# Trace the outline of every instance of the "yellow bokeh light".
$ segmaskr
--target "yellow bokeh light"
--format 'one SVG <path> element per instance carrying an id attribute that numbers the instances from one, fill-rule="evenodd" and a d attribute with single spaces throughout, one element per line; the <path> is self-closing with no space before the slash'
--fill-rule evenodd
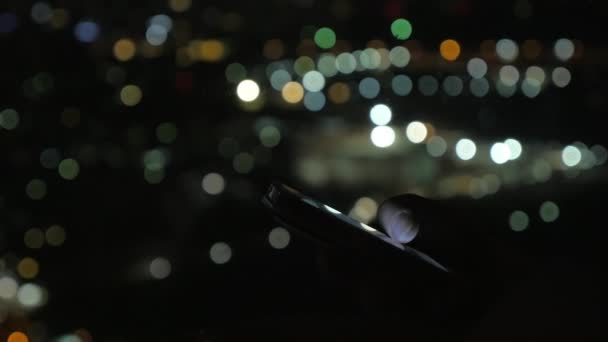
<path id="1" fill-rule="evenodd" d="M 27 257 L 18 262 L 17 269 L 20 276 L 25 279 L 31 279 L 37 276 L 39 272 L 39 266 L 38 262 L 34 259 L 29 257 Z"/>
<path id="2" fill-rule="evenodd" d="M 173 11 L 178 12 L 182 12 L 186 11 L 191 7 L 192 1 L 190 0 L 169 0 L 169 6 Z"/>
<path id="3" fill-rule="evenodd" d="M 8 336 L 7 341 L 8 342 L 29 342 L 28 336 L 23 333 L 18 331 L 15 331 Z"/>
<path id="4" fill-rule="evenodd" d="M 123 104 L 127 106 L 135 106 L 140 103 L 143 95 L 141 90 L 138 86 L 134 85 L 127 85 L 121 89 L 120 98 Z"/>
<path id="5" fill-rule="evenodd" d="M 303 98 L 304 94 L 304 89 L 302 85 L 297 82 L 293 81 L 285 84 L 282 90 L 282 96 L 285 101 L 289 103 L 296 103 L 300 102 Z"/>
<path id="6" fill-rule="evenodd" d="M 461 50 L 460 46 L 458 42 L 452 39 L 447 39 L 449 40 L 444 40 L 440 45 L 440 53 L 443 58 L 448 61 L 453 61 L 455 60 L 459 57 Z"/>
<path id="7" fill-rule="evenodd" d="M 342 104 L 347 102 L 350 98 L 351 94 L 349 86 L 345 83 L 341 82 L 338 82 L 331 85 L 328 90 L 328 95 L 331 102 L 338 104 Z"/>
<path id="8" fill-rule="evenodd" d="M 218 40 L 206 40 L 201 42 L 198 46 L 198 56 L 202 61 L 211 62 L 216 62 L 220 60 L 224 57 L 225 53 L 225 47 L 224 43 Z"/>
<path id="9" fill-rule="evenodd" d="M 116 41 L 113 48 L 113 52 L 116 59 L 120 61 L 127 61 L 133 58 L 136 52 L 136 45 L 132 40 L 127 38 L 123 38 Z"/>

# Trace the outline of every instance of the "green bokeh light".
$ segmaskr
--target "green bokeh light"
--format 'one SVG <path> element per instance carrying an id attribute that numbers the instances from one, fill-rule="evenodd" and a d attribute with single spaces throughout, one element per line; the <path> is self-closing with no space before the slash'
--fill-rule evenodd
<path id="1" fill-rule="evenodd" d="M 554 222 L 558 218 L 560 213 L 559 208 L 554 202 L 548 201 L 542 204 L 540 208 L 540 213 L 541 219 L 545 222 Z"/>
<path id="2" fill-rule="evenodd" d="M 522 231 L 528 228 L 529 223 L 529 219 L 528 215 L 524 212 L 519 210 L 513 212 L 510 216 L 509 220 L 509 224 L 512 230 L 517 231 Z"/>
<path id="3" fill-rule="evenodd" d="M 73 159 L 64 159 L 59 163 L 58 167 L 58 171 L 61 177 L 67 180 L 72 180 L 76 178 L 78 176 L 80 169 L 79 165 L 77 161 Z"/>
<path id="4" fill-rule="evenodd" d="M 391 25 L 391 31 L 394 37 L 401 40 L 405 40 L 407 39 L 411 36 L 412 32 L 412 26 L 411 24 L 408 20 L 401 18 L 400 19 L 396 19 Z"/>
<path id="5" fill-rule="evenodd" d="M 318 30 L 315 34 L 314 39 L 315 43 L 321 48 L 326 49 L 332 48 L 336 42 L 336 34 L 332 29 L 327 27 L 323 27 Z"/>

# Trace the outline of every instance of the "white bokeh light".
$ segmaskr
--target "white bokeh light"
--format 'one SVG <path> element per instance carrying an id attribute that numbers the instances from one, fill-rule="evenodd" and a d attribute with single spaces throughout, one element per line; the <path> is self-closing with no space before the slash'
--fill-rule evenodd
<path id="1" fill-rule="evenodd" d="M 227 244 L 223 242 L 217 242 L 211 246 L 209 253 L 211 259 L 214 263 L 219 264 L 225 264 L 231 259 L 232 255 L 232 251 L 231 247 Z"/>
<path id="2" fill-rule="evenodd" d="M 565 38 L 561 38 L 556 41 L 554 45 L 554 52 L 556 57 L 561 61 L 566 61 L 573 56 L 575 51 L 575 47 L 574 43 L 570 40 Z"/>
<path id="3" fill-rule="evenodd" d="M 472 159 L 475 155 L 477 151 L 477 148 L 475 144 L 472 140 L 465 138 L 463 138 L 458 141 L 455 147 L 456 154 L 459 159 L 464 160 L 468 160 Z"/>
<path id="4" fill-rule="evenodd" d="M 201 185 L 204 191 L 212 195 L 217 195 L 223 192 L 225 187 L 225 181 L 223 176 L 217 173 L 209 173 L 203 177 Z"/>
<path id="5" fill-rule="evenodd" d="M 381 126 L 386 125 L 391 122 L 392 117 L 392 113 L 391 108 L 384 104 L 377 104 L 372 107 L 369 115 L 372 122 L 376 125 Z"/>
<path id="6" fill-rule="evenodd" d="M 498 143 L 493 144 L 490 150 L 490 156 L 493 162 L 497 164 L 503 164 L 510 160 L 511 158 L 511 151 L 508 145 L 507 144 L 498 142 Z"/>
<path id="7" fill-rule="evenodd" d="M 44 299 L 43 291 L 41 287 L 35 284 L 31 283 L 27 283 L 20 286 L 17 293 L 17 299 L 19 303 L 25 307 L 30 308 L 41 306 Z"/>
<path id="8" fill-rule="evenodd" d="M 509 39 L 500 39 L 496 44 L 496 52 L 499 58 L 504 62 L 510 62 L 516 59 L 519 53 L 519 49 L 517 45 L 513 40 Z"/>
<path id="9" fill-rule="evenodd" d="M 305 89 L 311 92 L 319 92 L 324 88 L 325 84 L 325 78 L 323 74 L 315 70 L 313 70 L 308 72 L 303 76 L 302 83 Z"/>
<path id="10" fill-rule="evenodd" d="M 247 102 L 251 102 L 257 99 L 260 93 L 260 89 L 258 85 L 254 80 L 247 79 L 240 82 L 237 87 L 237 95 L 242 101 Z"/>
<path id="11" fill-rule="evenodd" d="M 569 167 L 573 167 L 580 163 L 580 162 L 582 158 L 582 154 L 578 147 L 571 145 L 567 145 L 563 150 L 561 156 L 562 156 L 562 160 L 565 165 Z"/>
<path id="12" fill-rule="evenodd" d="M 386 126 L 376 126 L 372 131 L 370 135 L 371 140 L 374 145 L 381 148 L 386 148 L 392 145 L 395 141 L 395 134 L 394 130 L 390 127 Z"/>
<path id="13" fill-rule="evenodd" d="M 468 61 L 467 66 L 467 70 L 468 72 L 473 78 L 478 79 L 483 78 L 486 74 L 488 69 L 487 64 L 483 59 L 475 57 Z"/>
<path id="14" fill-rule="evenodd" d="M 517 140 L 513 138 L 510 138 L 505 140 L 505 144 L 509 147 L 510 153 L 510 160 L 514 160 L 520 157 L 522 153 L 522 147 L 521 143 Z"/>
<path id="15" fill-rule="evenodd" d="M 406 135 L 408 139 L 412 142 L 417 144 L 422 142 L 426 139 L 427 135 L 427 130 L 426 126 L 422 123 L 418 121 L 412 121 L 406 128 Z"/>
<path id="16" fill-rule="evenodd" d="M 283 249 L 287 247 L 290 242 L 290 233 L 285 228 L 279 227 L 275 227 L 277 228 L 272 229 L 268 237 L 269 244 L 276 249 Z"/>
<path id="17" fill-rule="evenodd" d="M 162 257 L 158 257 L 151 261 L 149 267 L 149 271 L 152 277 L 156 279 L 162 279 L 166 278 L 170 275 L 171 271 L 171 264 L 167 259 Z"/>

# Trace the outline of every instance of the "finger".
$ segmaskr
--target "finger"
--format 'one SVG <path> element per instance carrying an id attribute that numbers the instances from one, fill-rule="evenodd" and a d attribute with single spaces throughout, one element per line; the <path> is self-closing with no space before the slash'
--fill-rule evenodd
<path id="1" fill-rule="evenodd" d="M 412 194 L 406 194 L 390 198 L 380 205 L 378 217 L 380 224 L 389 236 L 402 243 L 409 243 L 415 240 L 420 240 L 421 235 L 428 235 L 427 230 L 432 229 L 428 218 L 437 206 L 437 202 Z M 421 229 L 425 230 L 424 234 Z"/>

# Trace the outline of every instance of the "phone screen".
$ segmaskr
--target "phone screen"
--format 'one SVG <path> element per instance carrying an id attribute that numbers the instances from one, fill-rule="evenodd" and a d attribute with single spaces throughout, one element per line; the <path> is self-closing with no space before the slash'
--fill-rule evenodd
<path id="1" fill-rule="evenodd" d="M 364 223 L 358 221 L 344 214 L 338 210 L 333 208 L 328 205 L 321 203 L 309 197 L 307 197 L 298 192 L 297 193 L 302 201 L 318 209 L 324 210 L 334 216 L 357 229 L 364 231 L 369 234 L 388 243 L 397 248 L 401 250 L 405 249 L 403 245 L 382 232 Z M 290 189 L 294 192 L 296 190 Z"/>

